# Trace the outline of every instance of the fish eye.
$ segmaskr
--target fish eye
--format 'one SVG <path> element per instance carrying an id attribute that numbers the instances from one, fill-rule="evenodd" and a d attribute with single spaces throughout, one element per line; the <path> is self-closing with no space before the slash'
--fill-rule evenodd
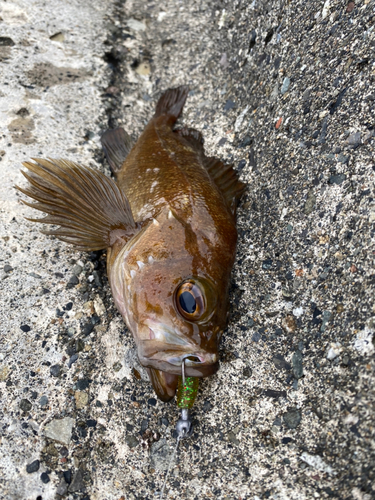
<path id="1" fill-rule="evenodd" d="M 191 280 L 190 281 L 186 281 L 180 284 L 176 292 L 176 305 L 179 312 L 183 317 L 189 320 L 194 320 L 198 319 L 202 316 L 205 311 L 206 307 L 204 294 L 198 284 Z"/>

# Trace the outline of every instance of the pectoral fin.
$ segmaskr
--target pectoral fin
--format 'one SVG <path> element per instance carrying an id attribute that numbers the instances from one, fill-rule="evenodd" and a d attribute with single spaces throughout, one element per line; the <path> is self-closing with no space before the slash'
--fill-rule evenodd
<path id="1" fill-rule="evenodd" d="M 127 240 L 137 232 L 137 226 L 134 221 L 129 203 L 125 195 L 114 181 L 98 171 L 78 165 L 66 160 L 54 160 L 34 159 L 35 163 L 27 162 L 23 164 L 30 172 L 22 172 L 30 184 L 26 189 L 16 186 L 17 189 L 38 202 L 33 204 L 23 200 L 24 204 L 48 214 L 44 219 L 27 219 L 36 222 L 59 225 L 60 228 L 49 231 L 43 231 L 44 234 L 54 235 L 61 240 L 73 244 L 83 250 L 98 250 L 106 248 L 112 245 L 119 239 Z"/>

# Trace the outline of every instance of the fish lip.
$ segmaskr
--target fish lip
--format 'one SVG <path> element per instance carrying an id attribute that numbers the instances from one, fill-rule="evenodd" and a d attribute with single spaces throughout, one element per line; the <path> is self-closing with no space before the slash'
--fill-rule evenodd
<path id="1" fill-rule="evenodd" d="M 182 375 L 182 370 L 181 365 L 175 365 L 163 360 L 152 359 L 145 357 L 139 356 L 140 363 L 145 367 L 150 368 L 154 368 L 161 371 L 172 374 L 177 375 Z M 192 366 L 185 366 L 185 376 L 203 378 L 215 374 L 218 370 L 220 365 L 218 361 L 214 363 L 210 364 L 203 364 Z"/>
<path id="2" fill-rule="evenodd" d="M 176 375 L 181 375 L 182 371 L 182 363 L 184 362 L 186 376 L 205 377 L 214 374 L 219 369 L 218 356 L 216 352 L 206 352 L 201 350 L 198 345 L 192 343 L 173 329 L 163 324 L 147 319 L 144 324 L 149 330 L 149 336 L 150 340 L 142 340 L 138 346 L 138 356 L 141 364 L 148 368 L 152 368 Z M 197 358 L 197 362 L 189 358 Z"/>
<path id="3" fill-rule="evenodd" d="M 198 352 L 190 347 L 189 351 L 185 349 L 182 350 L 180 345 L 173 345 L 155 341 L 143 341 L 138 347 L 138 355 L 140 363 L 147 368 L 152 368 L 172 374 L 178 375 L 182 375 L 182 363 L 184 362 L 186 376 L 204 377 L 214 374 L 219 368 L 219 363 L 217 360 L 217 354 L 211 353 Z M 189 359 L 192 357 L 198 358 L 199 362 Z"/>

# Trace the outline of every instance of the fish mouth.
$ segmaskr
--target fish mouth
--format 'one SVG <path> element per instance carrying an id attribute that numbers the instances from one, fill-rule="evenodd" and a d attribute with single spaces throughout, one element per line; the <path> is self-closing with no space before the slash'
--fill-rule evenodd
<path id="1" fill-rule="evenodd" d="M 180 336 L 169 328 L 160 325 L 153 325 L 152 329 L 149 325 L 150 333 L 150 340 L 142 340 L 138 346 L 138 354 L 140 362 L 143 366 L 156 369 L 168 373 L 178 375 L 182 375 L 182 364 L 184 364 L 185 372 L 185 376 L 200 377 L 206 377 L 216 373 L 219 368 L 218 354 L 214 352 L 208 352 L 191 343 L 183 337 Z"/>

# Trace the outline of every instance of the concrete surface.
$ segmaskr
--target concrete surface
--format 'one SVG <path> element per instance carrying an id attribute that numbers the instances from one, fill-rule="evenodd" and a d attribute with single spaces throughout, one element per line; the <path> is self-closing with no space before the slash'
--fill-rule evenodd
<path id="1" fill-rule="evenodd" d="M 231 293 L 231 317 L 221 345 L 221 371 L 202 383 L 195 409 L 196 428 L 192 439 L 182 443 L 166 488 L 166 499 L 302 499 L 331 498 L 369 500 L 374 497 L 374 285 L 374 229 L 375 1 L 251 1 L 103 1 L 19 0 L 0 3 L 1 221 L 0 416 L 0 497 L 8 499 L 152 499 L 158 496 L 175 441 L 173 431 L 178 415 L 175 405 L 156 401 L 146 376 L 135 357 L 134 344 L 113 305 L 106 276 L 104 253 L 83 254 L 39 232 L 39 228 L 23 218 L 35 216 L 11 186 L 22 183 L 21 162 L 35 156 L 65 157 L 109 172 L 99 147 L 99 135 L 108 126 L 123 125 L 134 138 L 141 132 L 162 90 L 186 83 L 192 88 L 181 122 L 202 131 L 207 152 L 233 163 L 249 186 L 238 213 L 239 243 Z"/>

